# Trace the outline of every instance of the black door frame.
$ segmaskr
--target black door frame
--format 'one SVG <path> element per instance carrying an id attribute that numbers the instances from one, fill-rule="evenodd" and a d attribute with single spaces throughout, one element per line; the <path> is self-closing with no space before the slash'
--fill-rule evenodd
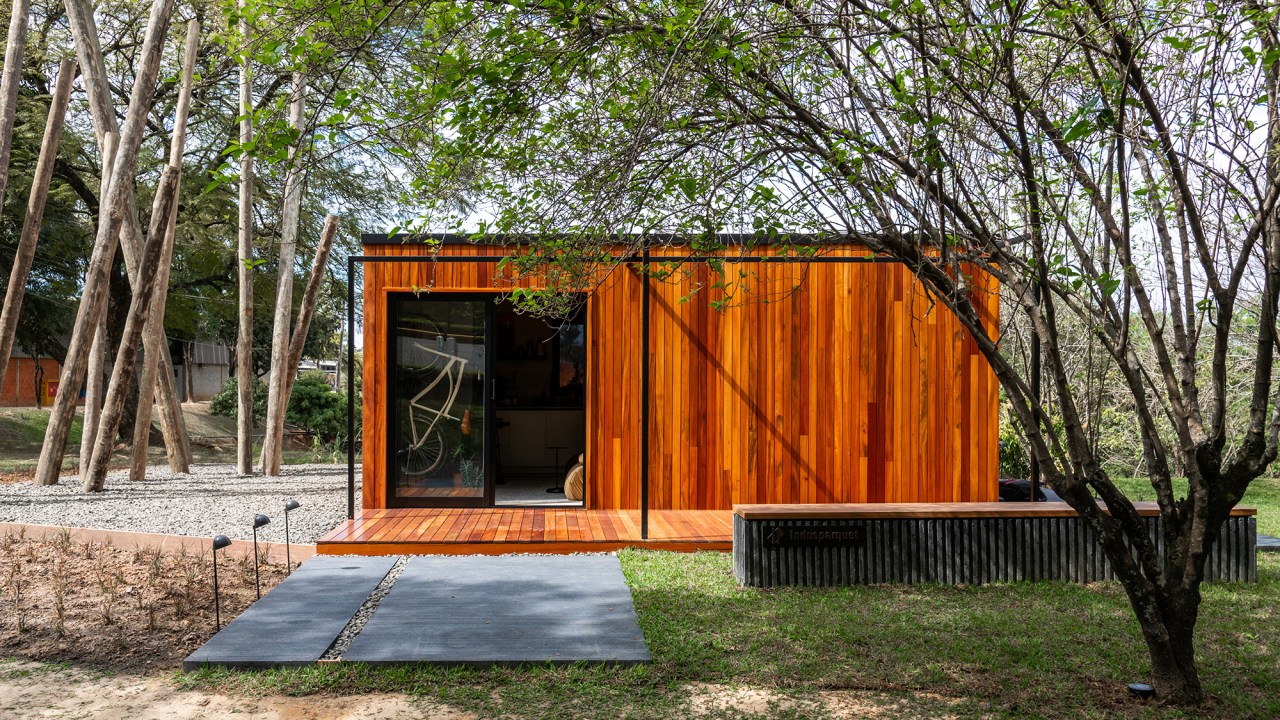
<path id="1" fill-rule="evenodd" d="M 383 350 L 386 361 L 386 388 L 382 401 L 386 410 L 386 472 L 383 481 L 386 485 L 387 508 L 482 508 L 495 506 L 495 481 L 493 459 L 494 405 L 492 371 L 496 301 L 502 295 L 498 292 L 457 292 L 443 290 L 423 293 L 407 292 L 387 292 L 387 322 L 386 345 Z M 482 442 L 481 452 L 484 464 L 484 486 L 482 495 L 474 497 L 401 497 L 396 494 L 392 473 L 395 451 L 392 438 L 397 437 L 399 427 L 390 395 L 397 386 L 398 364 L 394 361 L 397 336 L 394 331 L 400 309 L 405 301 L 431 301 L 484 302 L 484 350 L 485 356 L 481 389 L 483 401 Z"/>

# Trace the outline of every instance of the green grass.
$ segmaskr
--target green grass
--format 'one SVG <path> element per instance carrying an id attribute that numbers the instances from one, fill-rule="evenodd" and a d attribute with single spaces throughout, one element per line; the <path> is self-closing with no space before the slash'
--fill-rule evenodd
<path id="1" fill-rule="evenodd" d="M 1274 536 L 1280 536 L 1280 478 L 1258 478 L 1251 483 L 1242 501 L 1242 505 L 1254 507 L 1258 509 L 1257 522 L 1258 532 Z M 1129 497 L 1136 500 L 1156 500 L 1155 492 L 1147 478 L 1143 477 L 1134 478 L 1111 478 L 1117 487 Z M 1174 482 L 1174 489 L 1176 497 L 1185 497 L 1187 490 L 1186 480 L 1177 478 Z"/>
<path id="2" fill-rule="evenodd" d="M 686 716 L 705 686 L 763 690 L 773 701 L 755 717 L 804 717 L 828 715 L 830 696 L 887 708 L 894 717 L 929 717 L 944 713 L 965 717 L 1280 717 L 1280 617 L 1280 557 L 1260 555 L 1258 584 L 1206 586 L 1198 639 L 1198 658 L 1211 704 L 1192 713 L 1138 704 L 1126 697 L 1123 684 L 1147 678 L 1148 662 L 1128 603 L 1117 585 L 1013 584 L 978 587 L 937 586 L 759 590 L 740 588 L 732 578 L 730 556 L 714 553 L 687 555 L 647 551 L 623 551 L 620 556 L 654 663 L 634 668 L 538 667 L 481 670 L 341 665 L 252 673 L 205 671 L 178 677 L 180 686 L 291 694 L 405 692 L 444 702 L 483 717 L 542 718 L 657 718 Z M 724 709 L 723 716 L 753 716 Z"/>

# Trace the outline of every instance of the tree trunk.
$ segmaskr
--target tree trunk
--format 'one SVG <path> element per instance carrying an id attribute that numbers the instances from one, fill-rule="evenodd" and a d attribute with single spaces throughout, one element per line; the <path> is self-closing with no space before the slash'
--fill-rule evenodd
<path id="1" fill-rule="evenodd" d="M 286 364 L 284 397 L 289 397 L 297 375 L 297 369 L 299 365 L 320 289 L 324 279 L 327 259 L 337 234 L 339 217 L 330 215 L 326 219 L 303 297 L 296 326 L 294 329 Z"/>
<path id="2" fill-rule="evenodd" d="M 287 368 L 286 363 L 290 343 L 295 247 L 302 196 L 302 175 L 298 150 L 300 145 L 305 105 L 306 79 L 302 73 L 296 71 L 293 76 L 293 91 L 290 115 L 290 126 L 300 134 L 289 151 L 289 166 L 285 176 L 277 292 L 274 317 L 269 392 L 262 458 L 264 475 L 275 476 L 280 475 L 284 424 L 289 398 L 285 393 Z"/>
<path id="3" fill-rule="evenodd" d="M 65 0 L 67 15 L 74 39 L 94 128 L 101 148 L 108 134 L 119 133 L 91 4 L 88 0 Z M 167 343 L 161 326 L 158 340 L 150 334 L 144 336 L 144 342 L 148 353 L 154 353 L 159 360 L 158 391 L 161 408 L 160 423 L 171 469 L 175 472 L 186 472 L 190 463 L 189 441 L 173 376 L 172 364 L 167 352 Z M 134 187 L 131 181 L 123 190 L 126 194 L 126 204 L 129 209 L 120 232 L 119 243 L 123 253 L 128 280 L 132 285 L 137 275 L 138 257 L 142 253 L 143 243 L 134 196 Z"/>
<path id="4" fill-rule="evenodd" d="M 132 210 L 126 203 L 135 173 L 137 157 L 144 134 L 147 113 L 154 95 L 162 51 L 174 0 L 153 0 L 138 70 L 131 93 L 130 104 L 111 173 L 111 186 L 100 210 L 100 221 L 57 395 L 37 467 L 35 482 L 49 486 L 57 482 L 77 399 L 84 380 L 93 333 L 100 308 L 105 301 L 107 276 L 125 217 Z M 84 0 L 68 0 L 68 5 Z"/>
<path id="5" fill-rule="evenodd" d="M 143 333 L 155 288 L 166 230 L 176 198 L 179 170 L 172 166 L 167 166 L 163 169 L 152 210 L 151 222 L 138 273 L 137 283 L 109 384 L 96 438 L 88 475 L 82 484 L 85 492 L 94 492 L 103 490 L 108 465 L 127 398 L 133 384 L 138 345 Z"/>
<path id="6" fill-rule="evenodd" d="M 3 306 L 0 310 L 0 369 L 8 367 L 28 277 L 34 256 L 69 100 L 75 64 L 69 60 L 62 60 L 48 115 L 44 135 L 28 201 L 26 214 L 17 247 Z"/>
<path id="7" fill-rule="evenodd" d="M 107 321 L 107 306 L 104 302 L 97 314 L 97 319 L 92 326 L 94 335 L 89 357 L 86 384 L 86 394 L 79 461 L 80 480 L 83 484 L 86 480 L 105 392 L 105 368 L 108 338 Z M 102 146 L 102 176 L 100 188 L 100 197 L 105 197 L 110 187 L 110 169 L 113 163 L 117 141 L 117 134 L 110 132 L 104 135 Z M 103 213 L 100 209 L 99 222 Z"/>
<path id="8" fill-rule="evenodd" d="M 12 8 L 5 55 L 3 75 L 0 79 L 0 207 L 2 207 L 7 185 L 17 101 L 21 75 L 23 58 L 28 32 L 30 0 L 14 0 Z M 7 365 L 7 352 L 5 365 L 0 365 L 0 373 Z"/>
<path id="9" fill-rule="evenodd" d="M 1152 665 L 1152 684 L 1160 700 L 1179 705 L 1193 705 L 1202 702 L 1204 698 L 1194 654 L 1193 632 L 1197 621 L 1200 598 L 1199 588 L 1170 590 L 1156 587 L 1143 594 L 1134 593 L 1125 582 L 1126 589 L 1140 625 Z"/>
<path id="10" fill-rule="evenodd" d="M 239 328 L 236 351 L 238 389 L 237 424 L 237 472 L 243 476 L 251 475 L 253 470 L 252 453 L 253 404 L 252 395 L 253 366 L 252 357 L 253 301 L 253 245 L 252 241 L 253 225 L 253 158 L 242 149 L 240 159 L 238 262 L 239 296 Z M 247 53 L 240 67 L 239 95 L 240 121 L 240 140 L 242 148 L 248 147 L 253 137 L 251 79 Z M 239 24 L 241 47 L 247 46 L 249 31 L 248 24 L 242 19 Z M 244 8 L 244 0 L 239 5 Z"/>
<path id="11" fill-rule="evenodd" d="M 162 357 L 168 357 L 168 349 L 164 334 L 164 323 L 167 294 L 177 222 L 178 198 L 181 186 L 181 172 L 186 126 L 190 103 L 194 72 L 200 37 L 200 24 L 193 18 L 188 24 L 186 44 L 170 149 L 169 165 L 180 170 L 170 217 L 167 224 L 156 281 L 157 289 L 152 298 L 145 335 L 147 341 L 142 370 L 139 376 L 139 401 L 133 429 L 133 454 L 130 472 L 130 481 L 140 481 L 145 478 L 151 426 L 152 399 L 159 401 L 161 392 L 157 383 Z M 184 473 L 189 472 L 189 464 L 181 449 L 166 441 L 166 449 L 171 469 Z M 160 403 L 161 413 L 177 411 L 178 418 L 168 420 L 171 426 L 181 421 L 181 410 L 176 396 L 171 403 Z M 168 374 L 172 379 L 173 373 L 170 367 Z"/>

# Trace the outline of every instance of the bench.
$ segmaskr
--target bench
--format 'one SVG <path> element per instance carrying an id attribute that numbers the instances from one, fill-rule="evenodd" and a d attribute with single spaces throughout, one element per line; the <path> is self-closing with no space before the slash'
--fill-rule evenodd
<path id="1" fill-rule="evenodd" d="M 735 577 L 742 585 L 760 587 L 793 585 L 818 586 L 906 583 L 984 584 L 998 582 L 1048 580 L 1087 583 L 1115 578 L 1092 530 L 1067 503 L 988 503 L 895 503 L 735 505 L 733 515 L 733 556 Z M 1222 529 L 1206 563 L 1206 580 L 1256 582 L 1256 509 L 1236 507 Z M 1159 509 L 1155 503 L 1134 503 L 1160 548 Z"/>

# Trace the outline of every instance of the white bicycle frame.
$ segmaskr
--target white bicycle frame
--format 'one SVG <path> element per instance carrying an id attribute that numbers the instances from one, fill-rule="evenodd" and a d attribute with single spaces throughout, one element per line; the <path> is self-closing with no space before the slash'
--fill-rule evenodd
<path id="1" fill-rule="evenodd" d="M 453 420 L 459 419 L 449 414 L 462 384 L 461 379 L 467 363 L 466 359 L 430 348 L 421 348 L 446 360 L 445 364 L 435 379 L 409 401 L 409 419 L 412 438 L 410 449 L 416 449 L 425 443 L 431 432 L 442 418 Z M 449 394 L 443 406 L 438 410 L 423 404 L 420 400 L 438 386 L 446 378 L 449 383 Z M 421 435 L 418 434 L 415 413 L 416 409 L 432 415 L 431 421 Z"/>

